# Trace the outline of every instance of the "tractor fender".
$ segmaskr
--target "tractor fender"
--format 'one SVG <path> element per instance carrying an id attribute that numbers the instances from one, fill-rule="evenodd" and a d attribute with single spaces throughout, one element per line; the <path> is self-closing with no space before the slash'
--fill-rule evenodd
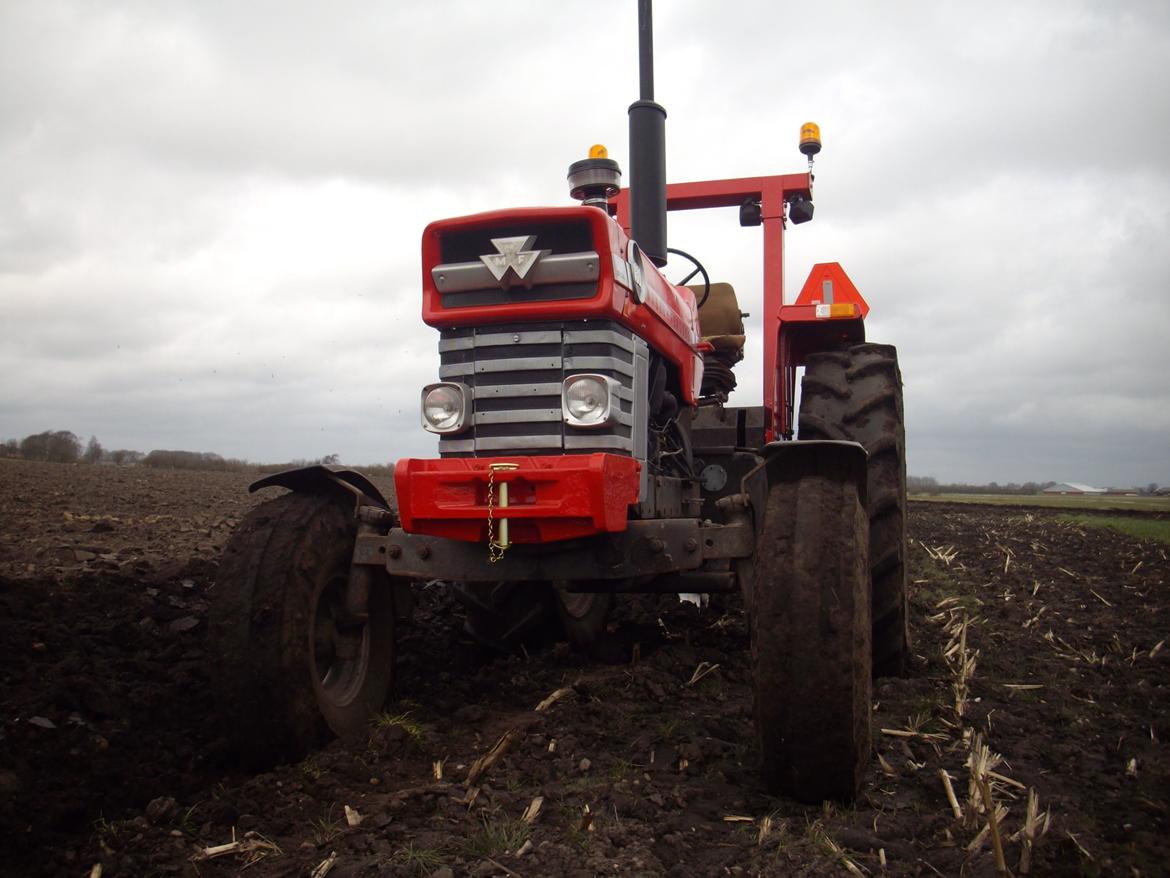
<path id="1" fill-rule="evenodd" d="M 851 481 L 856 485 L 862 505 L 866 505 L 867 471 L 867 454 L 863 446 L 857 442 L 832 440 L 797 440 L 769 442 L 760 451 L 761 463 L 745 475 L 742 481 L 742 492 L 748 495 L 753 510 L 758 510 L 753 516 L 758 537 L 763 525 L 762 516 L 758 511 L 763 510 L 769 490 L 774 485 L 797 480 L 807 475 L 823 475 L 837 479 Z"/>
<path id="2" fill-rule="evenodd" d="M 315 494 L 330 494 L 346 500 L 354 501 L 358 505 L 374 506 L 386 510 L 391 508 L 377 487 L 363 474 L 340 466 L 330 465 L 315 465 L 271 474 L 249 485 L 249 492 L 253 493 L 263 488 L 274 486 L 284 487 L 298 493 Z"/>

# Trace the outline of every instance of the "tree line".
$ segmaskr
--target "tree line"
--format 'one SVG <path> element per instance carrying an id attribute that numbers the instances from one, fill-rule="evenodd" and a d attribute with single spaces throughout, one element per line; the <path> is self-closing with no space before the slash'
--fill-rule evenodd
<path id="1" fill-rule="evenodd" d="M 1009 483 L 1002 485 L 996 482 L 975 485 L 967 484 L 943 483 L 932 477 L 907 476 L 907 489 L 909 493 L 938 494 L 946 493 L 963 494 L 994 494 L 1025 495 L 1036 494 L 1057 483 L 1052 481 L 1040 482 Z"/>
<path id="2" fill-rule="evenodd" d="M 216 453 L 158 449 L 145 453 L 128 449 L 105 449 L 94 435 L 85 443 L 72 431 L 45 431 L 26 437 L 22 440 L 8 439 L 0 442 L 0 457 L 60 463 L 75 463 L 129 465 L 141 465 L 154 468 L 268 473 L 313 465 L 335 465 L 339 463 L 339 455 L 331 454 L 315 459 L 300 459 L 274 464 L 259 464 L 238 458 L 226 458 Z M 390 466 L 376 464 L 361 467 L 364 472 L 375 475 L 390 475 Z"/>
<path id="3" fill-rule="evenodd" d="M 140 452 L 123 449 L 106 451 L 96 437 L 91 436 L 88 443 L 83 446 L 81 439 L 71 431 L 46 431 L 26 437 L 22 440 L 8 439 L 0 443 L 0 457 L 64 463 L 99 463 L 107 460 L 116 463 L 140 462 L 143 456 Z"/>

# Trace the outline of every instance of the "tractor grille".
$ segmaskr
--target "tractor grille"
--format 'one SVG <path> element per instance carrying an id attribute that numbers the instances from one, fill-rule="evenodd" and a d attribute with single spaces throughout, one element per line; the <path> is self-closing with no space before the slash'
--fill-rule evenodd
<path id="1" fill-rule="evenodd" d="M 600 259 L 595 250 L 589 223 L 585 221 L 561 222 L 527 221 L 510 225 L 497 225 L 485 228 L 444 232 L 440 239 L 440 263 L 432 271 L 443 309 L 491 305 L 503 305 L 539 301 L 558 301 L 588 299 L 596 295 L 599 287 Z M 497 252 L 492 239 L 518 235 L 534 235 L 534 247 L 548 254 L 534 266 L 524 283 L 518 277 L 503 285 L 491 276 L 481 260 L 482 255 Z"/>
<path id="2" fill-rule="evenodd" d="M 472 390 L 470 427 L 458 435 L 440 437 L 439 450 L 442 457 L 488 456 L 606 452 L 621 453 L 644 459 L 646 446 L 648 353 L 645 342 L 620 325 L 609 321 L 577 321 L 566 323 L 523 324 L 443 330 L 440 341 L 440 380 L 462 382 Z M 620 384 L 617 422 L 598 429 L 581 429 L 563 423 L 560 387 L 565 377 L 585 372 L 610 376 Z"/>

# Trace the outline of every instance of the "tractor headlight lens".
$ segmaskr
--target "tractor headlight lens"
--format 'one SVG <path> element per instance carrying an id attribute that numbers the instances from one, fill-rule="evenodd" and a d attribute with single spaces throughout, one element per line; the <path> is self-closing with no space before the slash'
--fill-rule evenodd
<path id="1" fill-rule="evenodd" d="M 441 434 L 456 433 L 464 429 L 466 425 L 468 390 L 463 384 L 448 382 L 427 385 L 422 391 L 421 404 L 422 426 L 428 431 Z"/>
<path id="2" fill-rule="evenodd" d="M 562 409 L 565 423 L 577 427 L 600 427 L 611 423 L 617 410 L 617 382 L 608 376 L 593 374 L 580 374 L 565 379 L 562 388 Z"/>

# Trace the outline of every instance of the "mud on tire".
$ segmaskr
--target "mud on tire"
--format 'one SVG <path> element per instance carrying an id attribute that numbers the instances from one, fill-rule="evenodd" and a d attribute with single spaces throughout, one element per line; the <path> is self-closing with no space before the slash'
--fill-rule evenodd
<path id="1" fill-rule="evenodd" d="M 303 756 L 330 731 L 342 737 L 360 736 L 383 704 L 392 678 L 394 650 L 393 605 L 389 584 L 375 571 L 369 594 L 368 623 L 357 627 L 341 625 L 340 617 L 356 532 L 352 516 L 330 497 L 290 493 L 258 505 L 237 528 L 221 560 L 209 615 L 212 674 L 226 731 L 240 761 L 256 769 Z"/>
<path id="2" fill-rule="evenodd" d="M 910 646 L 906 565 L 906 483 L 904 421 L 901 378 L 895 346 L 862 343 L 844 350 L 809 355 L 802 385 L 798 439 L 850 440 L 860 443 L 869 454 L 867 485 L 871 569 L 873 669 L 876 676 L 904 674 Z"/>
<path id="3" fill-rule="evenodd" d="M 750 620 L 754 708 L 765 782 L 769 790 L 809 803 L 852 799 L 858 790 L 870 749 L 871 651 L 865 515 L 855 482 L 818 475 L 806 475 L 770 487 L 755 561 L 753 609 Z"/>

